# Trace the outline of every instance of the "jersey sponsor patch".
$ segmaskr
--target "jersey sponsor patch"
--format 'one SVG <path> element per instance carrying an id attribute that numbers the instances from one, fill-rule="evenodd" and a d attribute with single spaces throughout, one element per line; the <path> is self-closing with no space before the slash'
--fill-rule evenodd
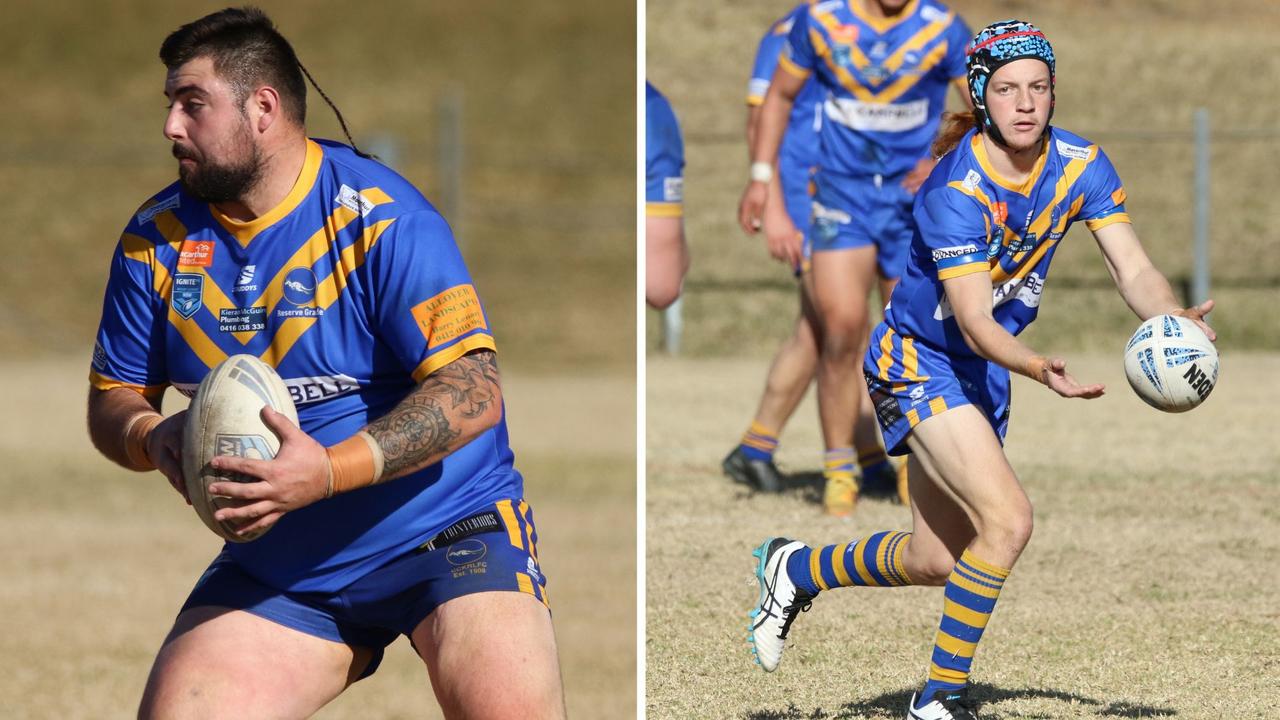
<path id="1" fill-rule="evenodd" d="M 428 351 L 477 329 L 488 329 L 479 300 L 472 285 L 468 284 L 453 287 L 413 307 L 411 311 L 427 343 Z"/>
<path id="2" fill-rule="evenodd" d="M 932 259 L 936 263 L 944 260 L 976 254 L 982 252 L 980 248 L 974 243 L 969 243 L 965 245 L 948 247 L 936 249 L 931 251 Z"/>
<path id="3" fill-rule="evenodd" d="M 824 105 L 826 115 L 835 122 L 854 130 L 878 132 L 903 132 L 924 126 L 929 120 L 929 99 L 921 99 L 909 102 L 888 104 L 863 102 L 850 98 L 829 98 Z"/>
<path id="4" fill-rule="evenodd" d="M 353 377 L 343 374 L 338 375 L 284 378 L 284 383 L 296 407 L 348 394 L 359 389 L 358 381 Z"/>
<path id="5" fill-rule="evenodd" d="M 190 319 L 202 306 L 203 282 L 204 276 L 199 274 L 185 273 L 178 273 L 173 276 L 172 299 L 172 306 L 176 313 L 185 319 Z"/>
<path id="6" fill-rule="evenodd" d="M 982 176 L 975 170 L 969 169 L 962 183 L 963 188 L 968 191 L 973 191 L 981 184 Z"/>
<path id="7" fill-rule="evenodd" d="M 219 312 L 219 331 L 226 333 L 245 332 L 255 332 L 265 330 L 266 306 L 255 306 L 243 308 L 236 307 L 232 308 L 222 308 Z"/>
<path id="8" fill-rule="evenodd" d="M 359 192 L 347 185 L 343 184 L 335 200 L 339 204 L 353 211 L 358 213 L 363 217 L 367 216 L 376 205 Z"/>
<path id="9" fill-rule="evenodd" d="M 1092 153 L 1091 148 L 1074 145 L 1066 143 L 1060 139 L 1056 139 L 1056 148 L 1060 155 L 1073 159 L 1084 160 L 1088 160 Z"/>
<path id="10" fill-rule="evenodd" d="M 210 267 L 213 263 L 215 245 L 213 241 L 207 240 L 193 240 L 189 239 L 184 241 L 179 256 L 178 263 L 179 267 Z"/>
<path id="11" fill-rule="evenodd" d="M 663 197 L 665 202 L 683 202 L 683 177 L 669 177 L 664 179 L 663 184 Z"/>
<path id="12" fill-rule="evenodd" d="M 180 195 L 176 193 L 175 194 L 158 202 L 136 214 L 136 219 L 139 225 L 145 224 L 153 220 L 155 216 L 162 212 L 180 207 Z"/>
<path id="13" fill-rule="evenodd" d="M 107 356 L 105 351 L 100 342 L 95 342 L 91 365 L 94 370 L 102 371 L 106 368 L 107 362 Z"/>

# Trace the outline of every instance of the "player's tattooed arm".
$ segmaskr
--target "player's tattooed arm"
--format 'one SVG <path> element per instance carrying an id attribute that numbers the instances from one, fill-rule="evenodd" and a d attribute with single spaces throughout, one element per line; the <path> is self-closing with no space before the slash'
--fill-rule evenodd
<path id="1" fill-rule="evenodd" d="M 502 410 L 500 381 L 495 352 L 488 350 L 479 350 L 463 356 L 426 377 L 415 390 L 384 416 L 369 424 L 365 430 L 376 441 L 384 456 L 382 482 L 405 475 L 438 461 L 500 421 Z"/>

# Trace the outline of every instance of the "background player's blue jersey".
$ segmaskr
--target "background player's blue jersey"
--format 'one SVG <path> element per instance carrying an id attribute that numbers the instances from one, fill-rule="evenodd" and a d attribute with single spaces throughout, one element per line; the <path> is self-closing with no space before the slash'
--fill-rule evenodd
<path id="1" fill-rule="evenodd" d="M 936 134 L 950 81 L 965 76 L 965 50 L 971 32 L 956 14 L 935 0 L 911 0 L 899 17 L 883 20 L 868 17 L 856 0 L 813 2 L 796 15 L 781 66 L 795 76 L 805 78 L 815 75 L 823 90 L 820 169 L 848 176 L 898 176 L 912 169 L 917 161 L 926 157 Z"/>
<path id="2" fill-rule="evenodd" d="M 973 356 L 972 350 L 965 343 L 944 293 L 943 280 L 973 273 L 989 273 L 993 290 L 994 319 L 1015 336 L 1036 318 L 1050 261 L 1072 223 L 1081 219 L 1094 231 L 1116 222 L 1130 222 L 1124 207 L 1125 192 L 1113 166 L 1100 147 L 1072 133 L 1051 127 L 1036 165 L 1024 183 L 1016 186 L 994 172 L 977 131 L 970 131 L 953 151 L 943 157 L 918 193 L 914 207 L 916 229 L 904 275 L 894 291 L 884 319 L 889 328 L 901 336 L 913 338 L 954 355 Z"/>
<path id="3" fill-rule="evenodd" d="M 682 215 L 684 152 L 683 144 L 676 116 L 667 99 L 646 81 L 646 214 L 652 216 L 678 217 Z"/>
<path id="4" fill-rule="evenodd" d="M 818 164 L 819 152 L 818 132 L 821 125 L 821 102 L 824 92 L 816 80 L 810 77 L 796 97 L 779 151 L 779 171 L 788 184 L 799 185 L 807 197 L 808 172 Z M 780 58 L 784 51 L 797 15 L 807 12 L 808 4 L 803 2 L 774 23 L 760 41 L 748 85 L 747 105 L 757 106 L 763 103 Z M 807 208 L 803 220 L 807 220 Z"/>
<path id="5" fill-rule="evenodd" d="M 292 191 L 277 207 L 255 221 L 239 222 L 183 192 L 177 182 L 151 199 L 130 220 L 114 253 L 90 379 L 96 388 L 130 387 L 154 398 L 170 385 L 189 395 L 213 366 L 237 352 L 256 355 L 278 370 L 294 398 L 302 429 L 325 446 L 333 445 L 389 411 L 425 377 L 474 349 L 495 349 L 490 327 L 447 223 L 414 187 L 394 172 L 338 143 L 308 140 L 304 167 Z M 522 496 L 522 479 L 514 468 L 504 420 L 442 460 L 409 476 L 343 494 L 285 514 L 271 532 L 253 542 L 228 545 L 228 550 L 247 572 L 273 587 L 299 591 L 336 591 L 403 551 L 416 547 L 452 522 L 502 499 Z"/>

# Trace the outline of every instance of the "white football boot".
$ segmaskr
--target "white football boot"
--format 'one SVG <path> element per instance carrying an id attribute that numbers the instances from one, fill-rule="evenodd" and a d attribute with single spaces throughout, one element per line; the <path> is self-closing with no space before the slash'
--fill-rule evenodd
<path id="1" fill-rule="evenodd" d="M 967 696 L 967 690 L 950 691 L 942 690 L 935 692 L 932 700 L 922 708 L 916 709 L 918 693 L 913 693 L 908 708 L 907 720 L 978 720 L 975 706 L 969 703 Z"/>
<path id="2" fill-rule="evenodd" d="M 794 619 L 800 612 L 809 611 L 813 596 L 798 588 L 789 577 L 786 570 L 787 559 L 796 551 L 805 547 L 804 543 L 779 537 L 767 540 L 752 553 L 758 560 L 756 576 L 761 589 L 757 607 L 750 612 L 750 639 L 756 662 L 767 672 L 775 671 L 780 661 L 787 634 Z"/>

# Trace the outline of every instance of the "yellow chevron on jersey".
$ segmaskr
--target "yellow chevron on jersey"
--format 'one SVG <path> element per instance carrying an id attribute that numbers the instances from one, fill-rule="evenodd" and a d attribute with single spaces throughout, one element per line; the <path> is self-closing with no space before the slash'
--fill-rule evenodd
<path id="1" fill-rule="evenodd" d="M 879 19 L 867 15 L 856 0 L 830 0 L 810 3 L 797 15 L 788 40 L 788 51 L 779 64 L 794 77 L 813 77 L 826 92 L 822 132 L 822 170 L 849 176 L 898 176 L 908 171 L 927 154 L 953 80 L 966 76 L 964 49 L 969 39 L 969 30 L 956 14 L 936 0 L 912 0 L 893 18 Z"/>
<path id="2" fill-rule="evenodd" d="M 988 273 L 992 287 L 993 318 L 1014 335 L 1036 318 L 1052 256 L 1074 221 L 1084 220 L 1092 230 L 1129 219 L 1123 205 L 1126 195 L 1112 164 L 1099 146 L 1060 128 L 1051 127 L 1028 179 L 1016 183 L 1000 176 L 992 167 L 981 136 L 972 131 L 941 160 L 919 192 L 913 213 L 917 226 L 906 270 L 894 292 L 885 316 L 888 329 L 880 342 L 904 344 L 910 339 L 954 355 L 973 355 L 959 330 L 945 295 L 944 281 L 972 274 Z M 906 362 L 908 353 L 895 344 L 880 348 L 878 375 L 882 380 L 900 379 L 887 373 L 889 362 Z"/>

